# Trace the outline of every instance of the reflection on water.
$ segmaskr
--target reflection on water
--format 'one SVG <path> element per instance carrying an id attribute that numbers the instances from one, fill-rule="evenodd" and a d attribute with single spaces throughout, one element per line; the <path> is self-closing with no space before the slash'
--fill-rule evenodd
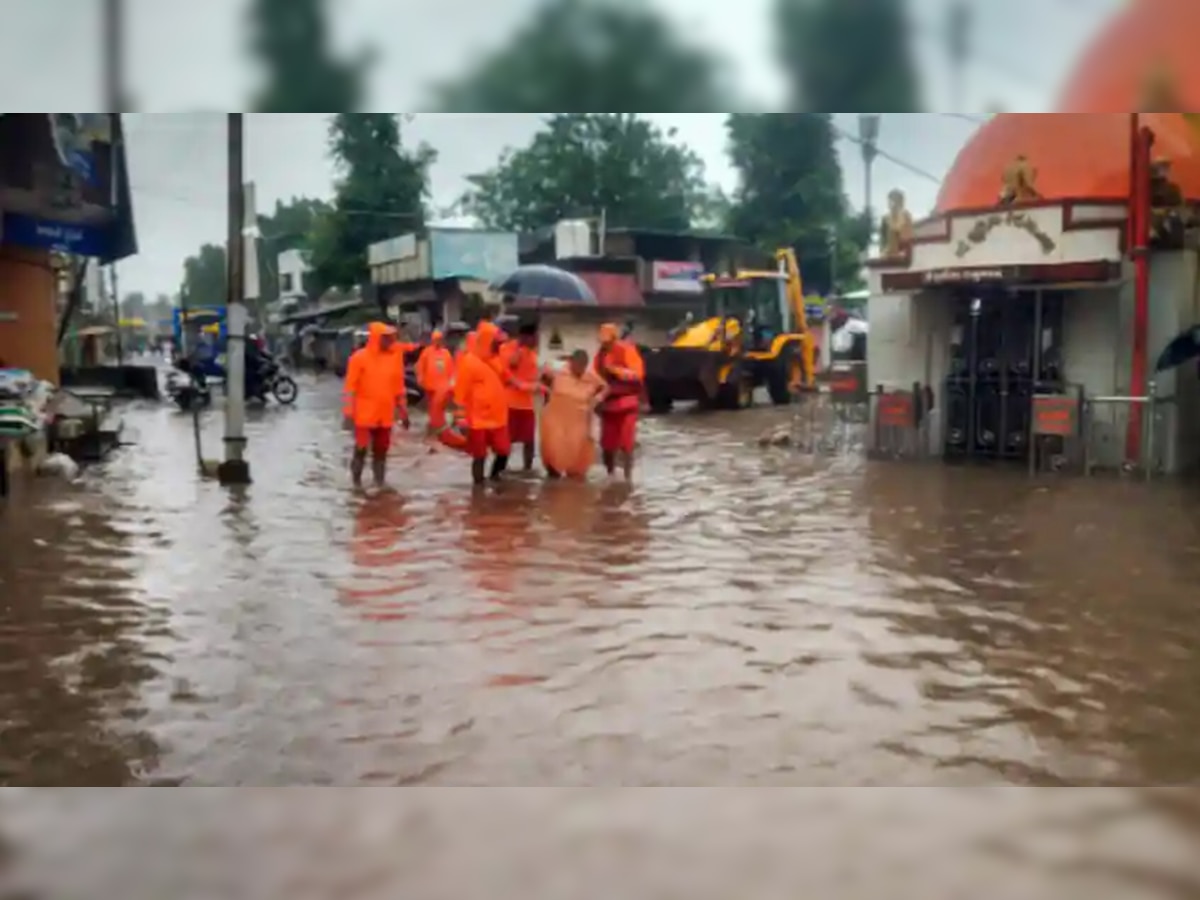
<path id="1" fill-rule="evenodd" d="M 645 423 L 645 467 L 634 485 L 514 479 L 495 490 L 472 491 L 463 458 L 404 441 L 393 451 L 393 492 L 362 498 L 347 491 L 345 436 L 336 428 L 337 398 L 334 386 L 308 389 L 295 410 L 267 409 L 250 422 L 255 484 L 239 497 L 195 481 L 188 419 L 158 407 L 130 412 L 137 443 L 78 488 L 43 486 L 0 516 L 0 645 L 3 649 L 1 779 L 8 784 L 574 784 L 911 785 L 1192 783 L 1200 779 L 1199 520 L 1193 492 L 1176 486 L 1074 481 L 1032 483 L 1020 472 L 815 461 L 752 446 L 771 411 L 712 417 L 682 414 Z M 210 455 L 220 448 L 214 419 L 206 438 Z"/>

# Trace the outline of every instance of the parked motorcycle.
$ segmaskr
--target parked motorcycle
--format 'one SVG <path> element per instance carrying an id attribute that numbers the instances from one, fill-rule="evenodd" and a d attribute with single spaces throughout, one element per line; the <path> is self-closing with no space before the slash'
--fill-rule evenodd
<path id="1" fill-rule="evenodd" d="M 212 390 L 203 366 L 194 366 L 188 359 L 179 359 L 174 368 L 167 374 L 166 393 L 182 411 L 191 411 L 194 407 L 205 408 L 212 404 Z"/>
<path id="2" fill-rule="evenodd" d="M 182 411 L 189 411 L 196 407 L 205 408 L 212 404 L 212 388 L 208 378 L 213 377 L 225 378 L 225 369 L 212 362 L 201 365 L 193 365 L 189 360 L 183 359 L 176 363 L 175 369 L 169 373 L 167 381 L 167 394 Z M 298 397 L 298 385 L 274 357 L 263 357 L 256 385 L 252 393 L 247 393 L 246 400 L 258 400 L 266 404 L 271 397 L 282 406 L 292 405 Z"/>
<path id="3" fill-rule="evenodd" d="M 269 356 L 263 358 L 258 385 L 258 390 L 254 398 L 266 403 L 268 399 L 268 395 L 276 400 L 279 404 L 287 406 L 295 402 L 298 395 L 298 386 L 294 379 L 286 373 L 276 358 Z"/>

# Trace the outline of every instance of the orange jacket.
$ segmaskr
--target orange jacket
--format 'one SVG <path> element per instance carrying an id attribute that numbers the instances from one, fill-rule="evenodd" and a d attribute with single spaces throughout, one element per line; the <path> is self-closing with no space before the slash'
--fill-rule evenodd
<path id="1" fill-rule="evenodd" d="M 625 341 L 617 341 L 607 349 L 602 349 L 596 354 L 593 365 L 595 372 L 608 384 L 608 395 L 601 406 L 603 410 L 615 412 L 633 411 L 640 407 L 640 397 L 645 376 L 644 362 L 635 345 Z"/>
<path id="2" fill-rule="evenodd" d="M 495 345 L 498 329 L 490 323 L 481 323 L 477 332 L 473 350 L 463 355 L 456 374 L 454 393 L 455 401 L 464 411 L 467 427 L 476 430 L 486 430 L 507 427 L 509 409 L 505 385 L 495 351 Z"/>
<path id="3" fill-rule="evenodd" d="M 419 386 L 428 394 L 434 394 L 449 389 L 454 375 L 455 361 L 450 351 L 442 345 L 430 345 L 422 351 L 416 362 L 415 371 Z"/>
<path id="4" fill-rule="evenodd" d="M 534 409 L 534 399 L 539 387 L 541 372 L 536 349 L 524 347 L 516 339 L 504 343 L 499 352 L 499 359 L 507 390 L 507 398 L 510 409 L 529 410 Z"/>
<path id="5" fill-rule="evenodd" d="M 395 424 L 397 411 L 406 411 L 403 353 L 397 344 L 385 352 L 381 346 L 383 336 L 391 330 L 389 326 L 378 322 L 370 324 L 367 344 L 352 355 L 348 363 L 344 389 L 344 413 L 359 428 L 390 428 Z"/>

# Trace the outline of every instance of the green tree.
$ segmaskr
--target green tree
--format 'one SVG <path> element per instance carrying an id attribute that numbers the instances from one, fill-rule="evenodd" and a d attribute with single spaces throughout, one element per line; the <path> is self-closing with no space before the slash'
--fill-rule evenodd
<path id="1" fill-rule="evenodd" d="M 852 216 L 844 190 L 831 115 L 822 113 L 787 113 L 783 114 L 730 114 L 727 123 L 731 161 L 739 176 L 739 185 L 732 202 L 729 226 L 738 235 L 767 248 L 790 246 L 796 251 L 807 290 L 821 293 L 858 287 L 862 257 L 870 230 L 864 216 Z"/>
<path id="2" fill-rule="evenodd" d="M 774 14 L 780 59 L 789 83 L 791 108 L 825 112 L 921 112 L 919 79 L 911 47 L 912 34 L 908 22 L 909 0 L 775 0 Z"/>
<path id="3" fill-rule="evenodd" d="M 258 216 L 260 237 L 258 248 L 261 298 L 264 303 L 270 303 L 279 298 L 278 274 L 278 255 L 291 249 L 310 250 L 314 233 L 323 219 L 333 213 L 333 206 L 324 200 L 294 197 L 286 202 L 277 201 L 273 213 Z"/>
<path id="4" fill-rule="evenodd" d="M 187 294 L 187 306 L 192 309 L 213 306 L 224 306 L 227 300 L 227 268 L 225 247 L 214 244 L 204 244 L 196 254 L 187 258 L 184 263 L 184 288 Z"/>
<path id="5" fill-rule="evenodd" d="M 252 0 L 248 13 L 250 55 L 265 73 L 265 83 L 251 104 L 252 111 L 280 113 L 330 111 L 364 105 L 365 80 L 371 57 L 365 53 L 351 59 L 339 58 L 331 48 L 328 0 Z"/>
<path id="6" fill-rule="evenodd" d="M 403 147 L 400 118 L 390 113 L 338 113 L 332 118 L 329 131 L 330 149 L 338 170 L 333 209 L 316 220 L 312 237 L 311 258 L 316 285 L 323 290 L 331 287 L 350 288 L 368 281 L 367 248 L 373 243 L 423 228 L 425 221 L 425 205 L 428 195 L 428 173 L 437 153 L 425 143 L 412 150 Z"/>
<path id="7" fill-rule="evenodd" d="M 664 131 L 637 113 L 554 113 L 526 148 L 505 153 L 493 170 L 467 178 L 470 186 L 462 201 L 464 209 L 489 227 L 511 230 L 531 230 L 567 218 L 605 213 L 609 225 L 684 230 L 706 217 L 712 198 L 705 181 L 703 164 L 697 155 L 676 140 L 675 131 Z"/>
<path id="8" fill-rule="evenodd" d="M 462 79 L 436 89 L 434 107 L 449 112 L 544 112 L 579 107 L 583 110 L 610 109 L 668 112 L 703 112 L 730 108 L 723 63 L 707 51 L 688 44 L 665 17 L 637 2 L 626 0 L 555 0 L 542 6 L 501 50 L 485 58 Z"/>

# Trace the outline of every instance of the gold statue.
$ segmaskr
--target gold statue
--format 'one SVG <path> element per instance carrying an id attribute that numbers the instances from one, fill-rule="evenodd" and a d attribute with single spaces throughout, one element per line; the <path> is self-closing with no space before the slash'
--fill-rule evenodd
<path id="1" fill-rule="evenodd" d="M 910 249 L 912 244 L 914 227 L 913 217 L 906 207 L 904 192 L 894 188 L 888 195 L 888 212 L 882 221 L 880 231 L 882 258 L 892 259 L 904 257 Z"/>
<path id="2" fill-rule="evenodd" d="M 1032 166 L 1025 154 L 1020 154 L 1014 160 L 1004 171 L 1002 178 L 1003 185 L 999 198 L 1001 204 L 1007 205 L 1035 201 L 1042 198 L 1036 187 L 1037 169 Z"/>
<path id="3" fill-rule="evenodd" d="M 1156 247 L 1177 248 L 1183 246 L 1185 232 L 1196 224 L 1191 210 L 1188 206 L 1183 193 L 1171 177 L 1170 160 L 1158 156 L 1151 162 L 1150 173 L 1151 241 Z"/>

